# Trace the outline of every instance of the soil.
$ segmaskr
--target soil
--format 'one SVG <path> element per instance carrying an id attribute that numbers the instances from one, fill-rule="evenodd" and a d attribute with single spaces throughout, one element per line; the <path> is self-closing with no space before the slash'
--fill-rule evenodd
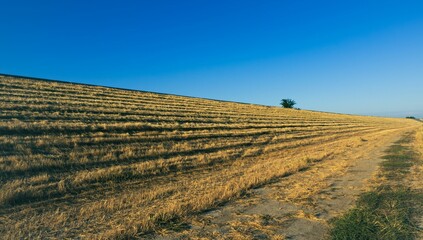
<path id="1" fill-rule="evenodd" d="M 228 203 L 222 206 L 204 213 L 185 219 L 189 227 L 176 231 L 165 230 L 155 239 L 323 239 L 327 238 L 330 219 L 343 213 L 353 206 L 358 195 L 368 189 L 371 180 L 377 172 L 380 163 L 385 150 L 403 135 L 398 132 L 387 135 L 376 143 L 368 144 L 363 138 L 363 144 L 357 148 L 347 149 L 342 155 L 334 156 L 330 159 L 320 162 L 301 172 L 284 178 L 260 188 L 253 189 L 247 193 L 240 199 Z"/>

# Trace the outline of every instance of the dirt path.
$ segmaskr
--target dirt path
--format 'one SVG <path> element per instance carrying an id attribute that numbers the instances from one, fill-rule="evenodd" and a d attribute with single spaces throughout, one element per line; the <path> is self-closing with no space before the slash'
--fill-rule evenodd
<path id="1" fill-rule="evenodd" d="M 357 196 L 367 188 L 368 182 L 377 171 L 380 162 L 385 150 L 402 136 L 403 131 L 390 132 L 371 141 L 363 138 L 361 146 L 347 149 L 341 154 L 321 162 L 301 172 L 284 178 L 260 188 L 251 190 L 242 198 L 218 208 L 186 220 L 189 224 L 189 228 L 177 231 L 164 231 L 158 239 L 184 239 L 188 238 L 227 239 L 324 239 L 329 228 L 328 220 L 344 212 L 354 205 Z"/>

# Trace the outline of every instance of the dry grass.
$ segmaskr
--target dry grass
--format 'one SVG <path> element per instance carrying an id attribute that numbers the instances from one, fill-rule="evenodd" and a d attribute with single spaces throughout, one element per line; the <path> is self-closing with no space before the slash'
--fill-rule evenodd
<path id="1" fill-rule="evenodd" d="M 412 169 L 418 167 L 422 161 L 411 146 L 416 143 L 418 147 L 419 140 L 416 140 L 414 134 L 409 133 L 388 149 L 381 164 L 379 173 L 374 181 L 374 187 L 360 196 L 355 207 L 335 220 L 331 232 L 331 239 L 421 239 L 417 235 L 421 230 L 422 203 L 423 197 L 421 189 L 415 185 L 416 178 L 420 177 L 421 184 L 421 174 Z M 416 137 L 419 138 L 421 133 L 417 132 Z"/>
<path id="2" fill-rule="evenodd" d="M 330 156 L 344 151 L 348 145 L 353 146 L 364 139 L 400 129 L 413 128 L 419 125 L 418 121 L 408 120 L 355 116 L 295 110 L 184 97 L 54 82 L 31 80 L 0 76 L 0 200 L 0 235 L 7 239 L 32 238 L 114 238 L 139 237 L 148 232 L 169 228 L 178 223 L 185 216 L 199 212 L 239 197 L 247 190 L 309 167 L 316 161 L 323 161 Z"/>

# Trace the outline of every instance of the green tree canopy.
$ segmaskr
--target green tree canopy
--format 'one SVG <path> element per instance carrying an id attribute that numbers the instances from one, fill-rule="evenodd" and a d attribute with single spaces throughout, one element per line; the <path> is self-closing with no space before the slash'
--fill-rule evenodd
<path id="1" fill-rule="evenodd" d="M 293 108 L 293 106 L 297 103 L 294 100 L 290 99 L 282 99 L 280 105 L 281 103 L 282 107 L 287 108 Z"/>

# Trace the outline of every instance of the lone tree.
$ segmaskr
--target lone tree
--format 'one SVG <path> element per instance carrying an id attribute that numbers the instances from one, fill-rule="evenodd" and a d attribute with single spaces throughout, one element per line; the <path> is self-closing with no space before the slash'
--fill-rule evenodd
<path id="1" fill-rule="evenodd" d="M 281 103 L 282 107 L 287 108 L 293 108 L 293 106 L 297 103 L 294 100 L 290 99 L 282 99 L 280 105 Z"/>

